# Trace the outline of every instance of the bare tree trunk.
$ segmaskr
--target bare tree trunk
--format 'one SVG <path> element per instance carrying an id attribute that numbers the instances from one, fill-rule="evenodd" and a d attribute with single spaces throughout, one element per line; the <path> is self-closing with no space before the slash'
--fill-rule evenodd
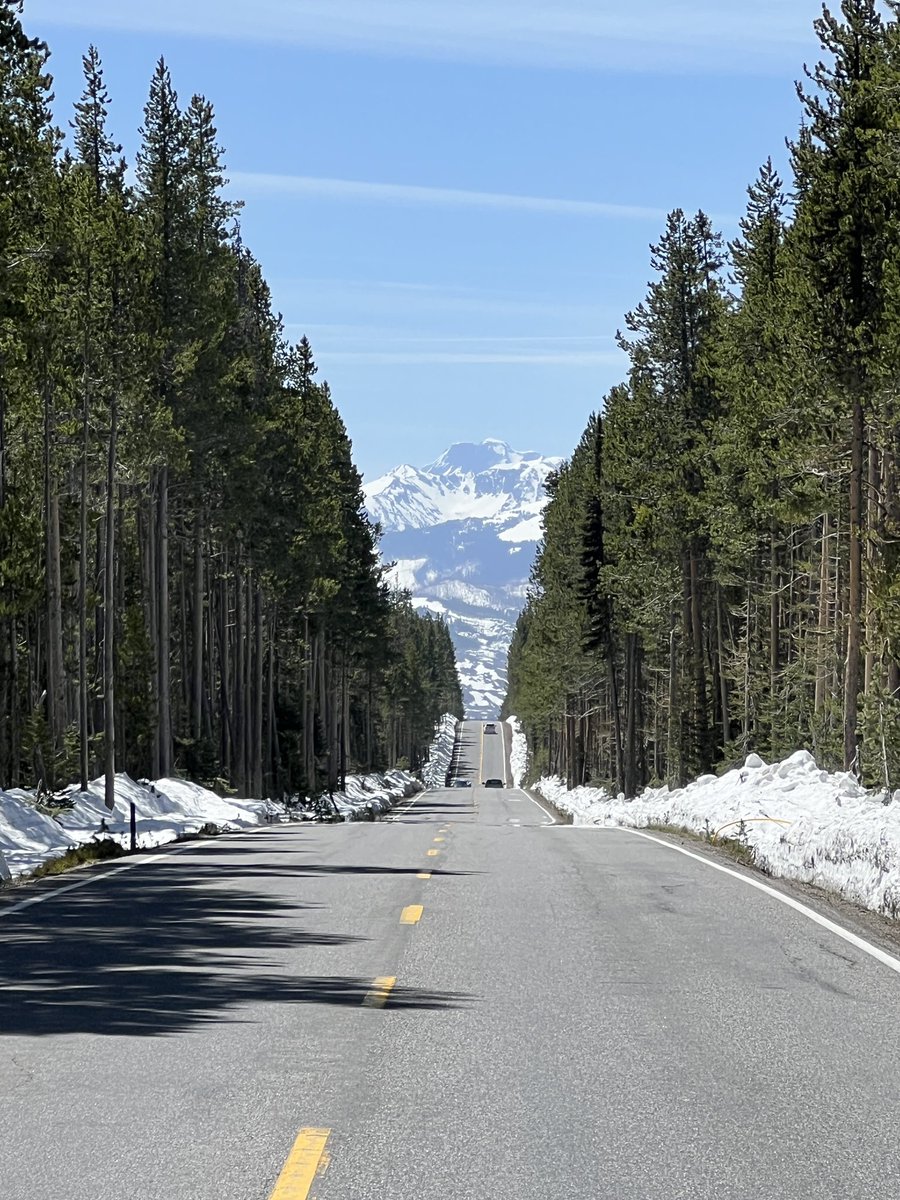
<path id="1" fill-rule="evenodd" d="M 864 528 L 863 491 L 864 439 L 864 419 L 862 402 L 858 393 L 853 396 L 851 451 L 851 471 L 849 493 L 849 572 L 848 627 L 845 683 L 843 744 L 844 748 L 844 770 L 859 770 L 857 747 L 858 719 L 858 703 L 860 687 L 860 663 L 862 636 L 862 559 Z"/>
<path id="2" fill-rule="evenodd" d="M 828 668 L 828 645 L 830 598 L 830 550 L 829 546 L 830 532 L 830 515 L 826 512 L 822 519 L 819 583 L 818 628 L 817 661 L 814 703 L 814 710 L 817 715 L 824 710 L 826 698 L 826 680 Z"/>
<path id="3" fill-rule="evenodd" d="M 769 750 L 774 754 L 777 740 L 776 725 L 776 715 L 778 711 L 778 698 L 777 693 L 780 668 L 780 601 L 779 590 L 780 584 L 778 558 L 776 546 L 777 525 L 773 519 L 770 523 L 770 547 L 769 580 L 770 602 L 769 625 Z"/>
<path id="4" fill-rule="evenodd" d="M 340 717 L 340 735 L 339 739 L 340 749 L 339 781 L 341 790 L 345 792 L 349 755 L 349 683 L 346 659 L 342 653 L 341 662 Z M 413 764 L 411 757 L 410 762 L 412 768 Z"/>
<path id="5" fill-rule="evenodd" d="M 309 616 L 304 613 L 303 622 L 303 656 L 301 706 L 303 779 L 305 788 L 311 789 L 312 754 L 311 749 L 311 727 L 313 706 L 311 697 L 312 691 L 312 671 L 313 649 L 310 641 Z"/>
<path id="6" fill-rule="evenodd" d="M 116 552 L 115 526 L 115 479 L 117 466 L 118 402 L 113 396 L 110 407 L 110 435 L 107 468 L 106 495 L 106 553 L 104 579 L 104 731 L 105 799 L 106 807 L 111 811 L 115 804 L 116 745 L 115 693 L 115 593 L 114 589 Z"/>
<path id="7" fill-rule="evenodd" d="M 881 468 L 879 451 L 871 432 L 868 453 L 867 525 L 869 533 L 882 534 L 882 521 Z M 878 661 L 875 651 L 876 638 L 875 613 L 870 589 L 866 587 L 865 606 L 865 623 L 866 629 L 863 690 L 865 695 L 871 695 L 875 687 L 881 680 L 876 678 L 876 668 Z M 879 550 L 873 538 L 869 537 L 866 544 L 866 557 L 870 573 Z"/>
<path id="8" fill-rule="evenodd" d="M 191 734 L 196 744 L 201 742 L 203 735 L 203 661 L 204 639 L 204 575 L 203 552 L 203 524 L 199 509 L 194 520 L 192 629 L 191 716 Z"/>
<path id="9" fill-rule="evenodd" d="M 86 792 L 89 780 L 88 670 L 87 659 L 87 597 L 88 509 L 89 410 L 89 374 L 86 353 L 82 401 L 82 431 L 79 544 L 79 672 L 78 689 L 80 790 Z"/>
<path id="10" fill-rule="evenodd" d="M 156 516 L 158 488 L 158 469 L 154 468 L 151 474 L 145 524 L 145 548 L 142 558 L 145 577 L 145 602 L 147 627 L 149 634 L 152 664 L 151 687 L 151 701 L 154 714 L 150 774 L 154 779 L 161 778 L 159 712 L 160 669 L 158 606 L 158 533 Z"/>
<path id="11" fill-rule="evenodd" d="M 256 638 L 255 645 L 255 661 L 254 696 L 255 702 L 253 744 L 252 748 L 253 778 L 252 792 L 255 797 L 262 798 L 263 785 L 262 778 L 263 719 L 264 713 L 264 636 L 262 594 L 261 589 L 258 585 L 255 591 L 255 608 L 254 617 Z"/>
<path id="12" fill-rule="evenodd" d="M 277 613 L 277 604 L 273 603 L 269 619 L 268 656 L 268 671 L 267 690 L 268 694 L 267 717 L 267 752 L 266 756 L 267 784 L 267 792 L 269 796 L 282 799 L 279 774 L 276 711 L 276 682 L 275 678 L 276 646 L 276 638 L 278 626 Z"/>
<path id="13" fill-rule="evenodd" d="M 725 667 L 724 657 L 725 653 L 725 639 L 723 627 L 721 586 L 716 585 L 716 653 L 719 685 L 723 749 L 727 750 L 731 742 L 731 728 L 728 683 Z"/>
<path id="14" fill-rule="evenodd" d="M 59 505 L 52 472 L 52 392 L 48 381 L 44 388 L 44 495 L 46 528 L 45 535 L 45 560 L 47 607 L 47 710 L 50 741 L 54 756 L 61 750 L 65 725 L 65 693 L 60 546 Z M 46 786 L 55 786 L 53 762 L 44 765 L 48 776 L 43 781 Z"/>
<path id="15" fill-rule="evenodd" d="M 667 743 L 666 758 L 666 777 L 669 782 L 680 781 L 681 769 L 681 716 L 678 706 L 677 613 L 673 602 L 670 612 L 668 683 Z"/>
<path id="16" fill-rule="evenodd" d="M 711 761 L 709 742 L 709 721 L 706 673 L 704 655 L 702 597 L 698 553 L 693 546 L 690 553 L 690 596 L 692 663 L 694 679 L 696 733 L 695 737 L 700 771 L 705 772 L 710 769 Z"/>
<path id="17" fill-rule="evenodd" d="M 629 798 L 637 794 L 638 786 L 638 737 L 637 722 L 640 670 L 638 635 L 630 631 L 626 636 L 626 664 L 625 669 L 626 695 L 625 767 L 620 788 Z"/>
<path id="18" fill-rule="evenodd" d="M 244 709 L 247 643 L 244 610 L 244 599 L 245 595 L 240 563 L 236 562 L 234 571 L 235 579 L 234 658 L 235 663 L 232 708 L 234 736 L 234 752 L 232 776 L 233 784 L 243 796 L 246 790 L 245 730 L 246 714 Z"/>
<path id="19" fill-rule="evenodd" d="M 159 475 L 158 517 L 158 606 L 159 628 L 159 706 L 158 711 L 160 750 L 160 770 L 162 778 L 172 775 L 173 762 L 171 676 L 171 667 L 169 583 L 168 484 L 168 466 L 162 466 Z"/>
<path id="20" fill-rule="evenodd" d="M 253 768 L 253 748 L 252 743 L 254 723 L 253 691 L 254 673 L 253 659 L 254 637 L 253 574 L 252 567 L 248 567 L 245 582 L 245 668 L 243 705 L 244 723 L 243 748 L 242 752 L 244 768 L 245 790 L 252 791 Z"/>

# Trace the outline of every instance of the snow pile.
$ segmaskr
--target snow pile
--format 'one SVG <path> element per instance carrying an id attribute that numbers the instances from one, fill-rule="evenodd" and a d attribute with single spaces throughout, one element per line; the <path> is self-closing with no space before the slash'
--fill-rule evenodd
<path id="1" fill-rule="evenodd" d="M 0 792 L 0 858 L 5 864 L 10 876 L 20 875 L 33 869 L 46 859 L 58 856 L 78 844 L 78 839 L 68 834 L 48 815 L 37 811 L 18 796 L 5 792 Z M 5 872 L 0 872 L 0 876 L 7 878 Z"/>
<path id="2" fill-rule="evenodd" d="M 421 787 L 411 774 L 398 770 L 392 770 L 386 773 L 347 777 L 345 792 L 334 792 L 333 798 L 336 808 L 345 821 L 372 819 L 385 812 L 390 811 L 396 801 L 413 795 Z"/>
<path id="3" fill-rule="evenodd" d="M 320 814 L 308 800 L 289 809 L 268 800 L 224 798 L 197 784 L 176 778 L 136 782 L 125 773 L 116 775 L 114 810 L 106 810 L 103 778 L 93 781 L 86 792 L 70 787 L 64 797 L 70 806 L 52 816 L 35 808 L 29 792 L 0 792 L 0 880 L 27 874 L 49 859 L 61 856 L 69 849 L 103 838 L 113 839 L 125 848 L 130 848 L 130 805 L 135 804 L 137 849 L 151 849 L 197 833 L 212 824 L 219 832 L 234 832 L 288 819 L 316 819 Z M 397 800 L 413 794 L 419 785 L 412 775 L 398 770 L 383 774 L 348 777 L 346 791 L 334 793 L 334 807 L 344 820 L 370 819 L 391 808 Z"/>
<path id="4" fill-rule="evenodd" d="M 428 789 L 441 788 L 445 786 L 446 775 L 452 759 L 459 719 L 449 714 L 445 714 L 436 728 L 435 737 L 430 747 L 428 760 L 422 772 L 423 781 Z"/>
<path id="5" fill-rule="evenodd" d="M 67 850 L 103 838 L 110 838 L 126 848 L 130 847 L 130 805 L 135 806 L 137 848 L 152 849 L 191 835 L 212 824 L 222 831 L 235 831 L 283 819 L 285 809 L 269 801 L 224 799 L 203 787 L 177 778 L 138 783 L 123 773 L 116 776 L 114 810 L 106 810 L 103 778 L 93 781 L 84 793 L 73 786 L 63 795 L 70 806 L 52 816 L 35 808 L 27 791 L 0 793 L 0 852 L 13 876 L 25 875 L 45 861 L 64 854 Z"/>
<path id="6" fill-rule="evenodd" d="M 851 774 L 820 771 L 809 751 L 799 751 L 780 763 L 769 765 L 752 753 L 743 766 L 720 777 L 704 775 L 683 789 L 651 788 L 632 801 L 611 797 L 603 790 L 582 787 L 569 792 L 558 778 L 542 779 L 536 788 L 559 810 L 573 814 L 575 825 L 632 826 L 667 825 L 714 837 L 739 840 L 750 848 L 757 866 L 771 875 L 799 880 L 837 893 L 872 910 L 894 918 L 900 915 L 900 798 L 886 804 L 862 787 Z"/>
<path id="7" fill-rule="evenodd" d="M 514 716 L 509 716 L 506 721 L 512 731 L 510 757 L 510 765 L 514 788 L 521 788 L 525 781 L 527 770 L 527 740 L 518 718 Z"/>

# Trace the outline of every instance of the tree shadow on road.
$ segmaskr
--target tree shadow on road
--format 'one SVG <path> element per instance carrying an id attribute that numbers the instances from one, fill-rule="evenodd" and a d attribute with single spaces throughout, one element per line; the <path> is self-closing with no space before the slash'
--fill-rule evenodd
<path id="1" fill-rule="evenodd" d="M 360 1006 L 373 981 L 350 977 L 301 974 L 304 952 L 366 940 L 351 933 L 322 931 L 322 907 L 255 891 L 215 862 L 177 859 L 127 871 L 0 919 L 0 1036 L 40 1036 L 77 1033 L 145 1037 L 172 1035 L 212 1022 L 250 1020 L 246 1008 L 257 1003 Z M 466 1003 L 467 996 L 400 987 L 390 1001 L 393 1008 L 443 1009 Z M 241 874 L 269 874 L 266 863 L 241 867 Z"/>

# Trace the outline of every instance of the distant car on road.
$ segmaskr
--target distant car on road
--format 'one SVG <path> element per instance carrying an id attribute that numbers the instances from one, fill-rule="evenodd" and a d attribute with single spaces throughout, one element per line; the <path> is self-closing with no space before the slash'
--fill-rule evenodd
<path id="1" fill-rule="evenodd" d="M 496 734 L 496 725 L 493 723 L 486 723 L 485 725 L 484 732 L 487 733 Z"/>
<path id="2" fill-rule="evenodd" d="M 494 778 L 490 778 L 484 781 L 484 787 L 489 788 L 504 788 L 505 785 L 502 779 Z"/>
<path id="3" fill-rule="evenodd" d="M 453 787 L 460 788 L 470 788 L 472 784 L 471 780 L 467 778 L 458 778 L 453 781 Z"/>

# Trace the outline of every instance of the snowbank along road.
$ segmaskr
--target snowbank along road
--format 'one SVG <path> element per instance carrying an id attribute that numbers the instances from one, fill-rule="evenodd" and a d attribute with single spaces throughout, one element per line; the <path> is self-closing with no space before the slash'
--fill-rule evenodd
<path id="1" fill-rule="evenodd" d="M 0 1190 L 10 1200 L 122 1200 L 362 1200 L 369 1197 L 607 1200 L 848 1198 L 896 1195 L 900 1168 L 900 1050 L 896 1033 L 900 980 L 893 971 L 775 899 L 660 843 L 619 831 L 558 826 L 523 792 L 479 786 L 489 777 L 508 779 L 504 725 L 463 724 L 455 769 L 475 786 L 426 791 L 382 823 L 274 828 L 189 847 L 68 892 L 41 884 L 41 903 L 0 911 Z"/>

